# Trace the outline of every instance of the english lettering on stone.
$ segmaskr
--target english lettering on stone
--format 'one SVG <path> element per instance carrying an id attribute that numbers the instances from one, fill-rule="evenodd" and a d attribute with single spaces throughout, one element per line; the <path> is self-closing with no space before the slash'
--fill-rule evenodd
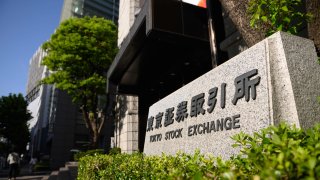
<path id="1" fill-rule="evenodd" d="M 178 129 L 166 132 L 165 135 L 165 140 L 169 140 L 173 139 L 182 138 L 182 132 L 183 128 L 179 129 Z"/>
<path id="2" fill-rule="evenodd" d="M 240 124 L 238 124 L 240 120 L 239 117 L 240 119 L 240 114 L 236 114 L 238 115 L 234 115 L 233 118 L 233 129 L 235 129 L 240 128 Z"/>
<path id="3" fill-rule="evenodd" d="M 161 141 L 162 137 L 162 134 L 154 134 L 156 135 L 151 135 L 150 138 L 150 142 L 154 142 Z"/>
<path id="4" fill-rule="evenodd" d="M 208 134 L 213 132 L 226 130 L 226 131 L 240 128 L 240 114 L 238 114 L 231 117 L 229 117 L 218 119 L 215 121 L 207 122 L 199 124 L 192 125 L 188 127 L 188 136 L 195 136 L 199 134 Z"/>

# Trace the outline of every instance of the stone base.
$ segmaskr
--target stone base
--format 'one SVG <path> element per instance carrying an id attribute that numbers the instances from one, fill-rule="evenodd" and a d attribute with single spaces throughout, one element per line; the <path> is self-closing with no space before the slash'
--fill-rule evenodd
<path id="1" fill-rule="evenodd" d="M 233 143 L 230 137 L 242 131 L 251 134 L 271 125 L 284 121 L 302 128 L 308 128 L 320 121 L 320 106 L 316 99 L 320 94 L 320 66 L 317 62 L 317 58 L 313 42 L 309 40 L 282 32 L 278 32 L 231 59 L 159 101 L 150 107 L 145 142 L 144 153 L 149 155 L 165 153 L 173 154 L 180 150 L 191 154 L 198 148 L 204 153 L 211 153 L 216 156 L 227 158 L 239 150 L 231 147 Z"/>

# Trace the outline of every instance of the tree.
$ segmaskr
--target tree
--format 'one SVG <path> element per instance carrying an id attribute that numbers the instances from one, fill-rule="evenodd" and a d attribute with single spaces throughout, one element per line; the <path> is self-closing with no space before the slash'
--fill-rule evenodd
<path id="1" fill-rule="evenodd" d="M 43 83 L 50 84 L 55 84 L 56 87 L 67 92 L 75 103 L 79 105 L 83 115 L 83 118 L 89 131 L 92 148 L 97 148 L 98 144 L 98 140 L 105 121 L 104 108 L 98 107 L 98 96 L 105 94 L 106 82 L 105 74 L 112 62 L 117 52 L 117 28 L 112 21 L 101 18 L 93 17 L 94 18 L 85 17 L 83 18 L 72 18 L 63 22 L 47 42 L 43 44 L 42 48 L 47 52 L 47 56 L 43 60 L 42 64 L 47 66 L 52 72 L 49 77 L 42 80 Z"/>
<path id="2" fill-rule="evenodd" d="M 317 48 L 318 54 L 319 57 L 320 55 L 320 1 L 318 0 L 306 0 L 306 10 L 313 16 L 311 21 L 308 24 L 308 34 L 310 39 L 313 40 Z"/>
<path id="3" fill-rule="evenodd" d="M 18 152 L 22 153 L 26 150 L 26 146 L 30 139 L 30 135 L 28 127 L 28 122 L 31 118 L 31 114 L 27 110 L 27 103 L 22 94 L 9 94 L 9 96 L 2 96 L 0 99 L 0 137 L 7 139 L 7 145 L 15 148 Z"/>
<path id="4" fill-rule="evenodd" d="M 250 0 L 249 7 L 247 11 L 250 17 L 250 26 L 256 29 L 261 30 L 268 36 L 278 31 L 284 31 L 293 34 L 298 34 L 299 30 L 300 30 L 305 26 L 307 22 L 311 20 L 311 14 L 303 12 L 302 8 L 303 4 L 302 0 L 280 0 L 282 1 L 274 0 Z"/>
<path id="5" fill-rule="evenodd" d="M 247 9 L 249 9 L 249 2 L 252 0 L 241 0 L 243 1 L 235 0 L 219 0 L 221 3 L 224 9 L 238 30 L 249 47 L 260 41 L 264 39 L 266 30 L 264 26 L 258 29 L 254 29 L 250 27 L 250 23 L 251 17 L 247 14 Z M 308 38 L 314 41 L 319 54 L 320 46 L 320 4 L 319 0 L 306 0 L 306 7 L 307 13 L 309 13 L 313 16 L 312 20 L 308 22 Z M 269 5 L 268 0 L 265 0 L 266 4 Z M 289 2 L 292 0 L 284 0 Z M 272 0 L 270 1 L 276 1 Z"/>
<path id="6" fill-rule="evenodd" d="M 250 0 L 240 0 L 242 1 L 236 0 L 219 0 L 221 4 L 225 11 L 225 14 L 228 14 L 229 17 L 236 27 L 239 32 L 242 36 L 244 40 L 247 44 L 249 47 L 264 39 L 264 33 L 255 29 L 253 29 L 250 25 L 250 18 L 247 13 L 248 6 Z"/>

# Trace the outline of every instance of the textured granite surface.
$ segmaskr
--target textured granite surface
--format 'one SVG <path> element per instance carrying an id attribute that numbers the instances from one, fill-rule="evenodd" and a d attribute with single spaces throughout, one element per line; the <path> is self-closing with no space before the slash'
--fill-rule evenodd
<path id="1" fill-rule="evenodd" d="M 317 101 L 317 97 L 320 96 L 320 66 L 317 61 L 316 51 L 313 43 L 311 40 L 287 34 L 287 33 L 280 32 L 267 39 L 267 45 L 269 53 L 269 63 L 271 78 L 270 86 L 272 87 L 271 95 L 273 112 L 273 121 L 276 125 L 280 121 L 286 121 L 299 127 L 304 128 L 312 127 L 315 123 L 320 122 L 320 105 Z"/>
<path id="2" fill-rule="evenodd" d="M 315 97 L 320 96 L 319 91 L 320 67 L 317 63 L 317 59 L 312 41 L 279 32 L 255 45 L 247 50 L 174 92 L 156 103 L 150 107 L 148 118 L 154 117 L 152 126 L 148 123 L 154 130 L 147 130 L 145 142 L 144 152 L 149 155 L 165 153 L 173 154 L 179 151 L 192 153 L 198 148 L 204 153 L 211 153 L 216 156 L 227 158 L 239 150 L 231 147 L 233 142 L 230 137 L 240 132 L 252 133 L 272 124 L 276 124 L 282 120 L 287 121 L 300 127 L 309 127 L 320 120 L 320 109 Z M 188 116 L 179 122 L 176 118 L 179 104 L 187 100 L 186 112 Z M 168 108 L 173 108 L 173 123 L 165 126 L 166 113 Z M 166 135 L 170 134 L 170 130 L 176 133 L 174 139 L 166 139 Z M 216 100 L 215 108 L 210 114 L 209 110 L 215 96 Z M 222 130 L 217 128 L 218 121 L 226 122 Z M 156 117 L 159 113 L 163 113 L 162 118 L 158 118 L 158 123 L 161 127 L 156 128 L 157 121 Z M 198 115 L 191 117 L 195 109 L 200 110 Z M 198 101 L 192 106 L 193 99 L 197 96 Z M 217 86 L 217 95 L 213 96 L 215 91 Z M 238 102 L 234 101 L 238 95 Z"/>

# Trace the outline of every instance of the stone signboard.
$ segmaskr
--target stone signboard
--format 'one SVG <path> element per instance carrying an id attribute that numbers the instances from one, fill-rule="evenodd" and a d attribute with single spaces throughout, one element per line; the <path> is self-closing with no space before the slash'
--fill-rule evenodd
<path id="1" fill-rule="evenodd" d="M 171 154 L 181 151 L 192 154 L 198 148 L 204 153 L 208 152 L 226 158 L 239 151 L 231 147 L 233 141 L 230 137 L 242 131 L 250 134 L 270 125 L 276 124 L 281 120 L 305 128 L 312 126 L 320 117 L 320 108 L 316 98 L 320 95 L 319 90 L 320 68 L 312 41 L 284 33 L 278 32 L 247 50 L 174 92 L 151 106 L 149 110 L 145 140 L 144 153 L 151 155 L 164 153 Z"/>

